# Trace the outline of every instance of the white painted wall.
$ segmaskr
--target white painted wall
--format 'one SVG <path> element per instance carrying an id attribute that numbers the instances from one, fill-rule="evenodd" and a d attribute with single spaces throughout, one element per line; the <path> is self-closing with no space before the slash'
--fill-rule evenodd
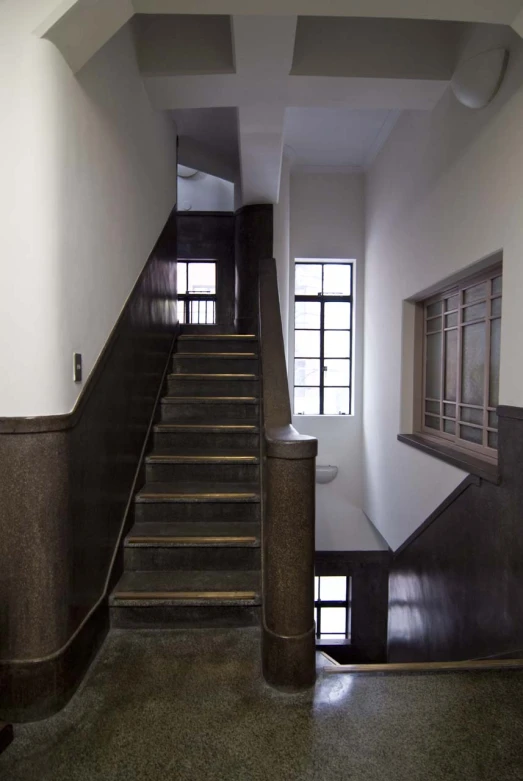
<path id="1" fill-rule="evenodd" d="M 276 263 L 282 325 L 286 355 L 288 355 L 289 317 L 289 306 L 290 302 L 289 285 L 290 241 L 290 183 L 291 159 L 284 149 L 280 182 L 279 200 L 273 207 L 273 226 L 274 234 L 273 238 L 274 256 Z"/>
<path id="2" fill-rule="evenodd" d="M 290 294 L 289 343 L 291 383 L 294 345 L 293 322 L 294 260 L 299 257 L 356 258 L 356 279 L 354 416 L 347 417 L 295 416 L 293 422 L 299 432 L 316 436 L 319 441 L 318 464 L 332 464 L 338 466 L 339 474 L 331 484 L 317 485 L 316 536 L 317 550 L 347 550 L 380 549 L 385 545 L 363 514 L 362 433 L 363 316 L 364 274 L 364 241 L 363 178 L 361 174 L 337 173 L 312 173 L 304 171 L 293 171 L 291 175 L 290 196 L 290 249 L 289 288 Z"/>
<path id="3" fill-rule="evenodd" d="M 0 313 L 0 416 L 27 416 L 65 413 L 72 409 L 82 386 L 72 383 L 72 352 L 83 353 L 84 379 L 89 375 L 176 200 L 176 130 L 171 120 L 152 110 L 140 79 L 128 26 L 120 31 L 75 77 L 53 44 L 31 33 L 56 4 L 54 0 L 4 0 L 0 7 L 0 102 L 3 111 L 0 126 L 1 181 L 0 186 L 0 255 L 2 266 L 2 298 Z"/>
<path id="4" fill-rule="evenodd" d="M 234 211 L 234 183 L 199 171 L 191 178 L 178 177 L 178 210 L 183 211 Z"/>
<path id="5" fill-rule="evenodd" d="M 398 442 L 396 436 L 400 429 L 400 402 L 402 351 L 402 301 L 497 250 L 504 248 L 504 285 L 500 396 L 501 404 L 523 405 L 523 364 L 521 357 L 523 270 L 523 222 L 520 215 L 523 189 L 523 42 L 513 33 L 509 33 L 511 56 L 506 81 L 492 104 L 482 111 L 472 111 L 460 105 L 449 90 L 432 113 L 405 112 L 373 166 L 367 181 L 365 320 L 365 510 L 392 548 L 396 549 L 461 481 L 464 473 Z"/>

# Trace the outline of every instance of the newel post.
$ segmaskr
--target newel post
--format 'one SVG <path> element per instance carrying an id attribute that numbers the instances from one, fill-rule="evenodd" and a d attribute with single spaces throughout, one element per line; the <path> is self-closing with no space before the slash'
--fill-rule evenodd
<path id="1" fill-rule="evenodd" d="M 314 574 L 315 532 L 315 460 L 317 449 L 317 440 L 291 441 L 272 441 L 268 439 L 266 447 L 265 520 L 263 548 L 264 613 L 263 628 L 263 670 L 266 681 L 275 686 L 297 689 L 313 685 L 315 679 Z"/>

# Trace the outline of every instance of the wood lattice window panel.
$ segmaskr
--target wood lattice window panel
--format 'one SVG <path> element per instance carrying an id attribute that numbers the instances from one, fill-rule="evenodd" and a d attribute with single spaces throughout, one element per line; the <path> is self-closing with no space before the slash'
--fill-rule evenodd
<path id="1" fill-rule="evenodd" d="M 471 278 L 423 302 L 424 323 L 423 388 L 423 403 L 421 429 L 424 434 L 445 440 L 457 447 L 497 461 L 498 433 L 498 421 L 496 411 L 498 405 L 502 292 L 501 265 L 488 272 Z"/>

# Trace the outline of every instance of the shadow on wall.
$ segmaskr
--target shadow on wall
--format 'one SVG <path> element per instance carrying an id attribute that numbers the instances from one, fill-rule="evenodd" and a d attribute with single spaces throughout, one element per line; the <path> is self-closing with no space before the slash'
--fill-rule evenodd
<path id="1" fill-rule="evenodd" d="M 189 211 L 218 211 L 230 212 L 234 211 L 234 183 L 184 166 L 178 165 L 178 211 L 184 212 Z"/>

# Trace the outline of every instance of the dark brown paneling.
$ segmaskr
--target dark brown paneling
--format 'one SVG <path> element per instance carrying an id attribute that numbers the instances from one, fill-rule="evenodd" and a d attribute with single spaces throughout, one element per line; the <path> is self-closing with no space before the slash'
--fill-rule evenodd
<path id="1" fill-rule="evenodd" d="M 387 634 L 388 584 L 391 555 L 389 551 L 317 551 L 315 559 L 315 574 L 319 576 L 350 576 L 352 580 L 351 607 L 351 644 L 330 650 L 323 642 L 322 646 L 341 663 L 360 663 L 385 662 L 387 655 Z"/>
<path id="2" fill-rule="evenodd" d="M 234 325 L 234 287 L 235 283 L 234 258 L 234 214 L 223 212 L 190 212 L 192 213 L 177 213 L 178 258 L 183 259 L 193 259 L 197 260 L 214 259 L 217 263 L 217 323 L 221 325 Z"/>
<path id="3" fill-rule="evenodd" d="M 496 656 L 518 656 L 523 645 L 523 420 L 509 408 L 499 407 L 499 433 L 501 485 L 497 486 L 485 481 L 465 481 L 455 493 L 454 501 L 446 501 L 431 517 L 422 530 L 395 554 L 390 581 L 389 624 L 389 661 L 449 661 Z"/>
<path id="4" fill-rule="evenodd" d="M 238 333 L 258 333 L 258 289 L 259 261 L 273 257 L 273 206 L 266 204 L 245 206 L 236 212 L 235 226 L 236 310 L 235 320 Z"/>
<path id="5" fill-rule="evenodd" d="M 107 608 L 103 605 L 90 614 L 105 594 L 110 565 L 125 515 L 150 420 L 177 326 L 176 297 L 176 252 L 175 229 L 172 218 L 144 269 L 102 354 L 72 414 L 44 418 L 0 420 L 0 673 L 0 714 L 18 720 L 43 717 L 59 708 L 71 694 L 107 630 Z"/>

